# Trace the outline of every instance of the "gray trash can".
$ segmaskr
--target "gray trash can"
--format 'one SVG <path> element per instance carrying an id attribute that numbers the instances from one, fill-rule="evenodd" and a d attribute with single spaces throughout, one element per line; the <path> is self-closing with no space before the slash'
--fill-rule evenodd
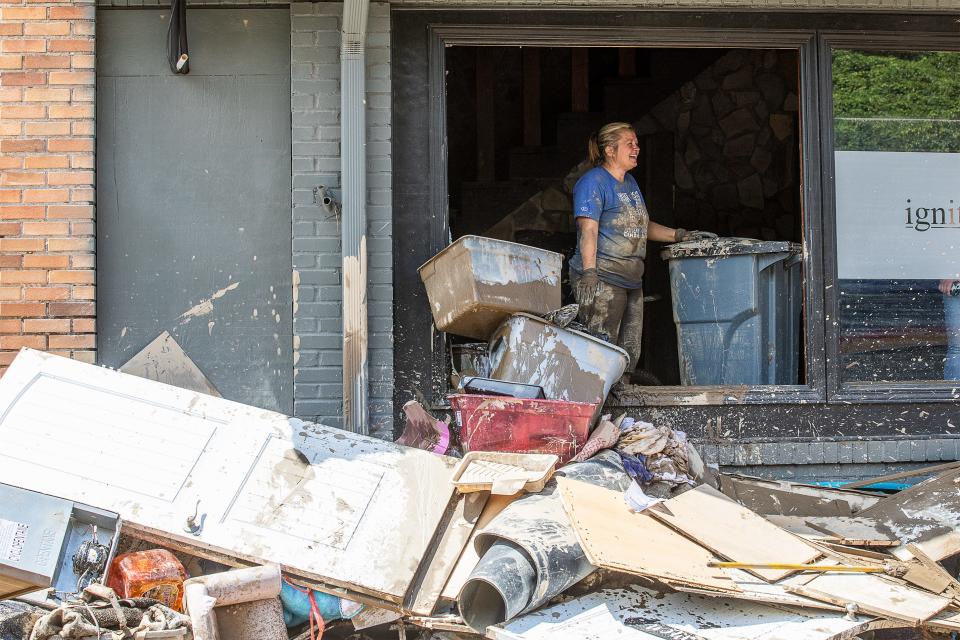
<path id="1" fill-rule="evenodd" d="M 660 254 L 669 264 L 674 319 L 677 329 L 681 382 L 685 385 L 737 385 L 798 384 L 800 326 L 802 307 L 801 278 L 801 246 L 797 243 L 733 238 L 677 243 L 669 246 Z"/>

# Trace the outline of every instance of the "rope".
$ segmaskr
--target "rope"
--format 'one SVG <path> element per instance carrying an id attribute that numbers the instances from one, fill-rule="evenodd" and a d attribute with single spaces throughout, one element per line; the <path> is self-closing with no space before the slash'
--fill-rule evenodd
<path id="1" fill-rule="evenodd" d="M 325 624 L 315 600 L 313 589 L 304 588 L 289 581 L 284 578 L 284 582 L 298 591 L 307 595 L 310 605 L 310 614 L 308 618 L 310 623 L 310 634 L 311 640 L 321 640 L 325 629 Z M 315 619 L 317 627 L 315 636 L 314 625 Z"/>

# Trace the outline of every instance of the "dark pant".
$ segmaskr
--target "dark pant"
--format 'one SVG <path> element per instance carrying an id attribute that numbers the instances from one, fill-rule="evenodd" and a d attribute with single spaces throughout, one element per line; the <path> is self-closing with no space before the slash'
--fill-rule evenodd
<path id="1" fill-rule="evenodd" d="M 591 333 L 607 336 L 608 341 L 614 342 L 628 353 L 630 360 L 625 373 L 631 374 L 637 366 L 640 357 L 643 322 L 643 289 L 627 289 L 600 281 L 594 302 L 592 313 L 588 313 L 582 306 L 578 317 L 579 321 L 585 325 Z M 572 287 L 576 297 L 579 274 L 571 270 L 570 274 Z"/>

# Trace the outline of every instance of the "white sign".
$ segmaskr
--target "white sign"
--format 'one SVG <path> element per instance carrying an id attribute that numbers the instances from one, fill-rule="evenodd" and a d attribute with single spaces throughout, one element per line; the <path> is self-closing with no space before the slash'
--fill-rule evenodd
<path id="1" fill-rule="evenodd" d="M 960 279 L 960 153 L 879 152 L 837 151 L 836 155 L 837 243 L 838 277 L 842 279 Z"/>
<path id="2" fill-rule="evenodd" d="M 26 540 L 29 527 L 27 524 L 0 518 L 0 560 L 19 563 L 22 558 L 23 551 L 26 545 Z"/>

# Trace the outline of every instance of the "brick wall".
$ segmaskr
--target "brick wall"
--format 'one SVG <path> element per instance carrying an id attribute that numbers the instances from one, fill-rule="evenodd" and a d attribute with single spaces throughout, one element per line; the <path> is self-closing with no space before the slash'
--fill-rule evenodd
<path id="1" fill-rule="evenodd" d="M 21 347 L 38 348 L 92 362 L 95 356 L 94 215 L 94 2 L 73 0 L 69 3 L 25 0 L 4 0 L 0 13 L 0 371 L 4 370 Z"/>
<path id="2" fill-rule="evenodd" d="M 292 171 L 295 365 L 294 376 L 294 415 L 337 427 L 342 425 L 342 288 L 339 220 L 316 205 L 315 188 L 325 186 L 340 200 L 340 128 L 339 55 L 342 3 L 292 3 L 291 10 Z M 392 435 L 393 354 L 392 347 L 392 267 L 390 31 L 389 5 L 375 2 L 370 7 L 366 53 L 367 77 L 368 297 L 369 328 L 370 432 L 389 439 Z"/>

